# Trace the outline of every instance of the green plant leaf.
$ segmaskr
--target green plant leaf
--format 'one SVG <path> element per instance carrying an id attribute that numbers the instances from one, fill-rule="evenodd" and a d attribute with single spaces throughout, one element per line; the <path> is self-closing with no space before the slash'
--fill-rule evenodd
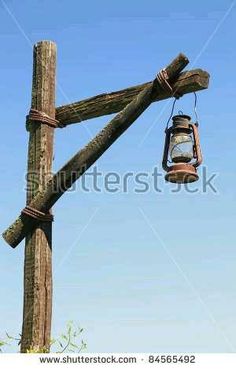
<path id="1" fill-rule="evenodd" d="M 79 349 L 79 346 L 74 343 L 72 343 L 71 341 L 70 346 L 74 348 Z"/>

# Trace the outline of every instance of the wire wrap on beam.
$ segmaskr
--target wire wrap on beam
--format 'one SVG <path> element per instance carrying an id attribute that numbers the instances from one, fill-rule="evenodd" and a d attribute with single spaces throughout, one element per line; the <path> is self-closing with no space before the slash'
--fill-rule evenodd
<path id="1" fill-rule="evenodd" d="M 54 221 L 54 216 L 50 213 L 45 213 L 33 208 L 33 207 L 30 206 L 28 204 L 21 212 L 22 215 L 26 215 L 36 220 L 46 222 L 50 222 Z"/>
<path id="2" fill-rule="evenodd" d="M 60 124 L 59 120 L 52 118 L 46 114 L 36 109 L 30 109 L 29 113 L 26 117 L 26 129 L 29 130 L 29 125 L 35 122 L 42 124 L 46 124 L 51 127 L 56 128 L 62 128 L 65 126 L 62 124 Z"/>
<path id="3" fill-rule="evenodd" d="M 181 97 L 183 95 L 179 93 L 178 92 L 173 90 L 172 86 L 168 83 L 169 78 L 168 74 L 165 68 L 159 71 L 156 77 L 157 81 L 161 88 L 169 93 L 170 93 L 177 99 Z"/>

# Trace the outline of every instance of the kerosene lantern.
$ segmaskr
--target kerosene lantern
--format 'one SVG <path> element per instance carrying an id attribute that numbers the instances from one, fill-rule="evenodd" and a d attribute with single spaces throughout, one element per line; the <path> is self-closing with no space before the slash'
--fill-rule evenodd
<path id="1" fill-rule="evenodd" d="M 166 181 L 183 184 L 186 183 L 190 183 L 198 180 L 197 167 L 201 164 L 202 160 L 198 130 L 198 124 L 191 122 L 191 117 L 187 115 L 182 114 L 180 115 L 176 115 L 172 117 L 172 126 L 166 129 L 166 136 L 165 143 L 162 166 L 165 171 L 167 172 L 165 176 Z"/>

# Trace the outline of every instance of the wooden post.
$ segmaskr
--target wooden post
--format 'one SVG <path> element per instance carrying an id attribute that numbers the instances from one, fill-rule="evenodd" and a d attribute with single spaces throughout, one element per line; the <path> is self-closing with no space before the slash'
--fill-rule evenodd
<path id="1" fill-rule="evenodd" d="M 152 102 L 172 97 L 176 91 L 181 94 L 208 88 L 209 75 L 205 71 L 198 70 L 180 73 L 188 63 L 188 59 L 181 53 L 165 68 L 169 78 L 169 84 L 164 80 L 165 84 L 169 86 L 167 91 L 161 82 L 160 75 L 151 82 L 109 94 L 105 94 L 61 107 L 57 108 L 56 118 L 60 121 L 55 122 L 55 80 L 56 58 L 56 45 L 49 41 L 41 41 L 34 46 L 34 58 L 31 112 L 27 127 L 29 131 L 27 205 L 12 225 L 2 235 L 11 247 L 16 247 L 26 236 L 24 274 L 24 299 L 23 322 L 21 344 L 21 352 L 32 350 L 40 352 L 48 352 L 50 348 L 51 318 L 52 310 L 52 225 L 48 213 L 56 202 L 63 194 L 133 123 L 148 107 Z M 84 148 L 76 153 L 56 174 L 52 176 L 53 145 L 54 128 L 88 119 L 105 114 L 110 114 L 119 111 L 121 111 Z"/>
<path id="2" fill-rule="evenodd" d="M 25 352 L 29 349 L 40 350 L 48 350 L 50 343 L 51 323 L 52 301 L 52 262 L 51 258 L 52 248 L 52 222 L 40 222 L 35 229 L 30 232 L 26 238 L 25 251 L 24 276 L 24 297 L 23 320 L 21 347 L 21 352 Z M 28 124 L 29 136 L 28 159 L 28 175 L 27 204 L 29 204 L 37 192 L 43 190 L 46 182 L 49 178 L 52 170 L 54 127 L 44 124 L 35 121 Z M 50 41 L 43 41 L 38 43 L 34 46 L 33 59 L 33 75 L 31 108 L 46 114 L 51 118 L 55 118 L 55 80 L 56 58 L 56 45 Z"/>

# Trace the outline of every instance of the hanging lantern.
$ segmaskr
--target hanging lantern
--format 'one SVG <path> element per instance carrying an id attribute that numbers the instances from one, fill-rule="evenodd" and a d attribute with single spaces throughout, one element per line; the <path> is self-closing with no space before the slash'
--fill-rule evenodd
<path id="1" fill-rule="evenodd" d="M 191 117 L 187 115 L 176 115 L 172 117 L 172 126 L 166 129 L 166 136 L 165 143 L 162 166 L 167 173 L 165 176 L 166 181 L 174 183 L 190 183 L 198 180 L 197 167 L 201 164 L 202 160 L 198 131 L 198 125 L 191 122 Z"/>

